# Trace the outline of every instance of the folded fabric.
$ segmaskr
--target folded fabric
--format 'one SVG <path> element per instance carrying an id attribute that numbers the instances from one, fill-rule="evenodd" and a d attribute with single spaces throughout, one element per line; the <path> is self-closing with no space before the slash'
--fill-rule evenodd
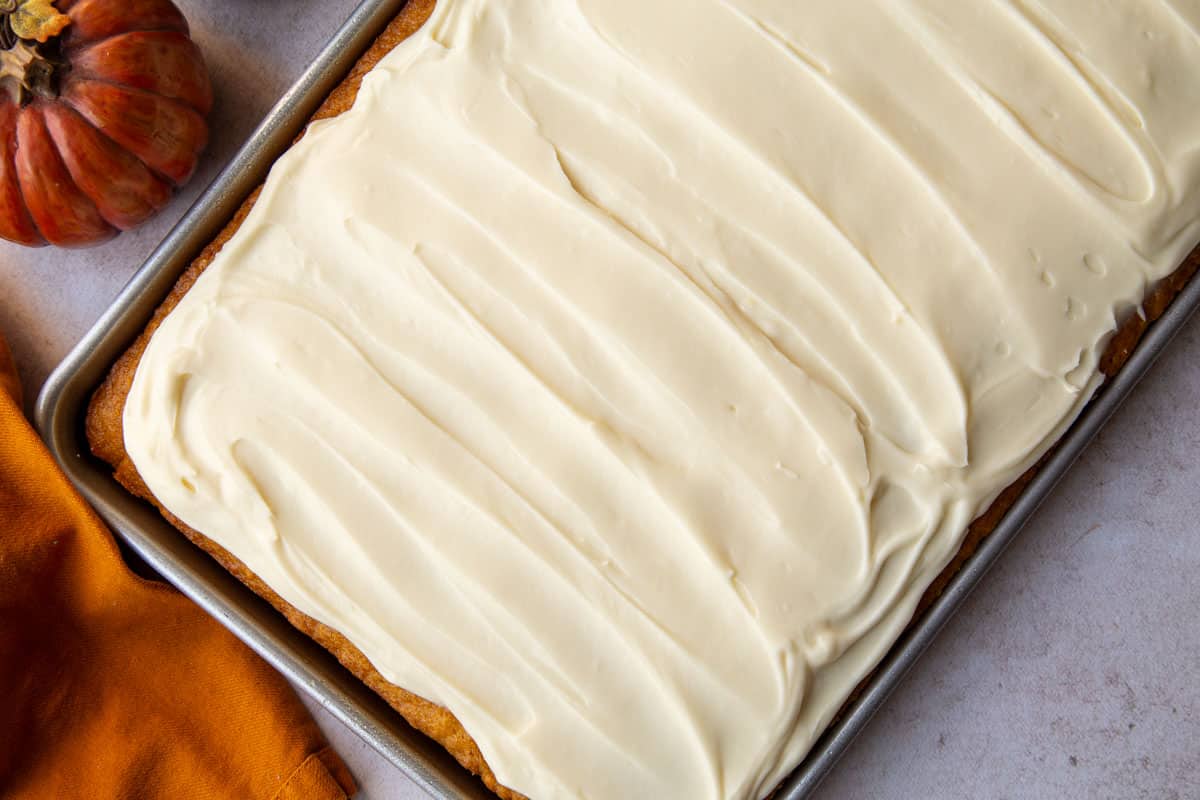
<path id="1" fill-rule="evenodd" d="M 0 335 L 0 798 L 11 800 L 135 799 L 342 800 L 354 792 L 353 779 L 283 678 L 190 601 L 170 587 L 135 576 L 126 566 L 110 533 L 64 477 L 21 413 L 19 386 L 7 346 Z"/>
<path id="2" fill-rule="evenodd" d="M 6 341 L 0 334 L 0 395 L 6 395 L 14 400 L 19 407 L 21 400 L 21 388 L 14 362 Z"/>

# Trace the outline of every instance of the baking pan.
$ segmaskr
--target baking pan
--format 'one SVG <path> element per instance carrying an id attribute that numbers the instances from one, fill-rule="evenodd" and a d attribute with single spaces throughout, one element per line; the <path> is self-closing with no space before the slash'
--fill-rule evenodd
<path id="1" fill-rule="evenodd" d="M 435 798 L 490 798 L 480 782 L 457 765 L 441 748 L 409 727 L 390 707 L 321 648 L 173 528 L 151 506 L 131 496 L 112 478 L 110 468 L 89 455 L 82 427 L 89 398 L 119 356 L 146 325 L 152 314 L 196 254 L 216 235 L 299 132 L 315 110 L 402 6 L 406 0 L 364 0 L 295 85 L 287 92 L 231 162 L 136 273 L 114 303 L 50 377 L 38 399 L 35 416 L 41 434 L 71 480 L 127 544 L 164 577 L 197 602 Z M 1148 332 L 1120 372 L 1097 395 L 1047 459 L 1026 490 L 923 615 L 910 626 L 841 715 L 775 795 L 780 800 L 799 800 L 809 796 L 1039 505 L 1200 304 L 1200 280 L 1193 280 Z"/>

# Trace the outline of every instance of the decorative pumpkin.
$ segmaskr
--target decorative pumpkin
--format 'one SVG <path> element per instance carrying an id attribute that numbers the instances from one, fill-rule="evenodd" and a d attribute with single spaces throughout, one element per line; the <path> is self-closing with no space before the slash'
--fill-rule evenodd
<path id="1" fill-rule="evenodd" d="M 206 117 L 212 105 L 211 83 L 199 50 L 190 39 L 186 20 L 170 0 L 0 0 L 0 207 L 0 237 L 26 245 L 81 246 L 101 242 L 146 220 L 167 203 L 174 189 L 188 180 L 207 141 Z"/>

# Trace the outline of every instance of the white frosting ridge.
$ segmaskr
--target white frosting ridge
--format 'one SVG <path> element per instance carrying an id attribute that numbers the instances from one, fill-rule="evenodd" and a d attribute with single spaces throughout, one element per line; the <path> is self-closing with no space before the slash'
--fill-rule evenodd
<path id="1" fill-rule="evenodd" d="M 178 517 L 229 550 L 297 608 L 348 636 L 387 679 L 447 707 L 464 723 L 502 783 L 539 800 L 554 798 L 759 799 L 799 761 L 850 691 L 900 634 L 923 590 L 957 550 L 967 524 L 1059 436 L 1098 386 L 1097 358 L 1121 314 L 1196 244 L 1200 118 L 1200 10 L 1192 1 L 986 0 L 441 0 L 431 21 L 368 74 L 352 111 L 314 126 L 276 165 L 251 215 L 150 341 L 124 412 L 127 450 L 150 489 Z"/>

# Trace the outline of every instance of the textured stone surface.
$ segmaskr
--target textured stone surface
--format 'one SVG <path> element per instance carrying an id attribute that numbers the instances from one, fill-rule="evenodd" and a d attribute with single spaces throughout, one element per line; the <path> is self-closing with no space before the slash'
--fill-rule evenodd
<path id="1" fill-rule="evenodd" d="M 1200 798 L 1200 491 L 1200 325 L 1199 320 L 1188 329 L 1082 460 L 951 624 L 821 790 L 821 800 L 848 798 Z M 212 142 L 195 180 L 162 215 L 145 227 L 94 250 L 31 251 L 0 243 L 0 327 L 9 335 L 31 400 L 50 370 L 95 320 L 144 258 L 225 162 L 355 4 L 352 0 L 181 0 L 211 67 L 217 91 Z M 425 795 L 311 702 L 325 730 L 351 765 L 370 800 L 405 800 Z"/>

